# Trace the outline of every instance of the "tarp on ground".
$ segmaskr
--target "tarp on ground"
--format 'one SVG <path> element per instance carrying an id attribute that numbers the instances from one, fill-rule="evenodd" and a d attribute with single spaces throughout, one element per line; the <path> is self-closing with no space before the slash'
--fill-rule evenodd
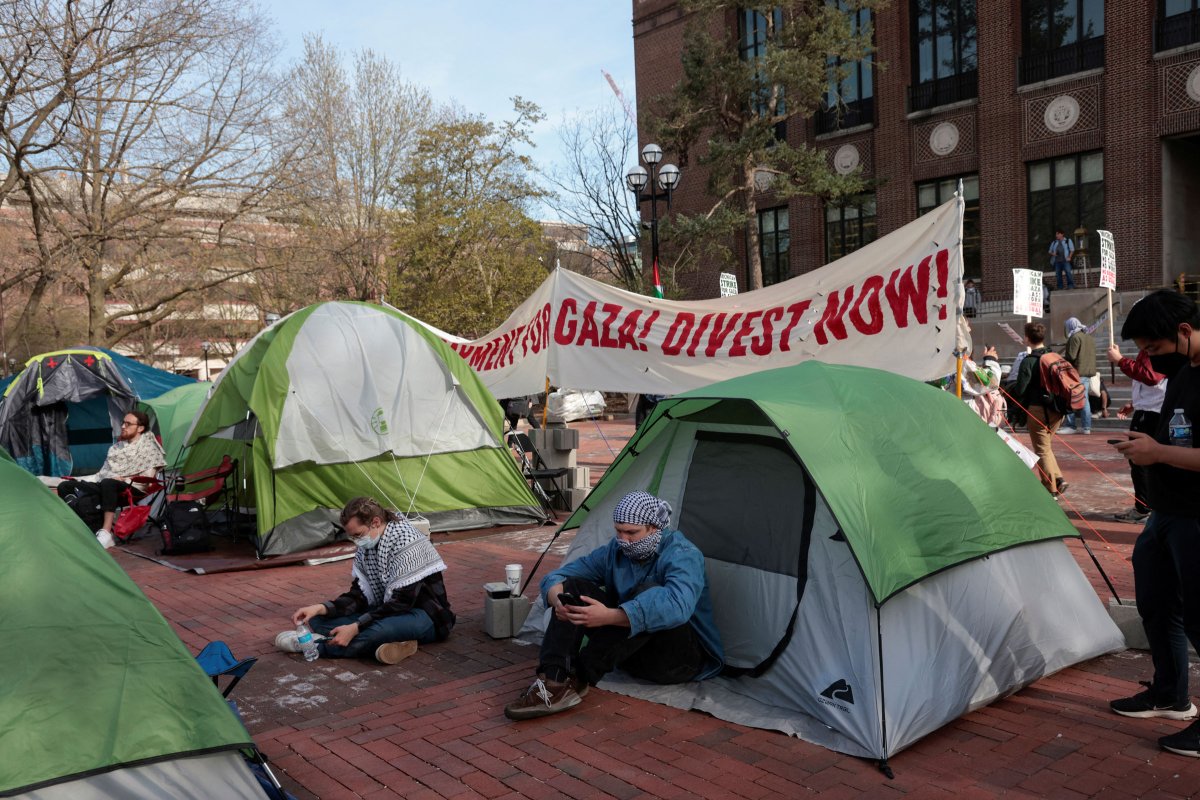
<path id="1" fill-rule="evenodd" d="M 617 674 L 600 685 L 745 724 L 778 729 L 845 753 L 884 759 L 957 717 L 1067 666 L 1125 646 L 1121 635 L 1062 541 L 1080 535 L 1027 467 L 967 406 L 948 393 L 890 372 L 815 362 L 741 377 L 662 400 L 564 528 L 579 528 L 565 560 L 575 559 L 612 539 L 612 509 L 629 490 L 648 490 L 673 504 L 673 523 L 704 552 L 716 619 L 731 672 L 720 678 L 674 687 L 645 686 Z M 534 613 L 527 626 L 532 634 L 544 627 L 545 613 Z"/>
<path id="2" fill-rule="evenodd" d="M 26 796 L 37 787 L 51 787 L 29 796 L 212 797 L 254 797 L 262 794 L 237 750 L 252 744 L 249 735 L 167 622 L 73 512 L 33 476 L 10 461 L 0 460 L 0 551 L 0 582 L 4 612 L 0 617 L 0 739 L 0 795 Z"/>
<path id="3" fill-rule="evenodd" d="M 495 330 L 474 341 L 449 340 L 498 398 L 517 397 L 542 392 L 547 378 L 554 386 L 656 394 L 673 394 L 737 376 L 812 360 L 875 367 L 925 381 L 953 372 L 957 313 L 962 307 L 962 201 L 956 197 L 928 214 L 820 269 L 753 292 L 698 301 L 672 301 L 637 295 L 559 268 Z"/>
<path id="4" fill-rule="evenodd" d="M 218 464 L 224 454 L 240 461 L 252 491 L 238 502 L 256 508 L 260 554 L 269 555 L 296 552 L 331 542 L 337 531 L 331 523 L 348 499 L 367 494 L 402 512 L 424 515 L 434 531 L 544 522 L 546 517 L 501 438 L 502 408 L 468 365 L 431 331 L 396 309 L 355 302 L 313 304 L 284 318 L 251 340 L 219 375 L 188 436 L 189 451 L 183 471 L 191 473 Z"/>
<path id="5" fill-rule="evenodd" d="M 190 378 L 159 370 L 103 348 L 83 346 L 34 355 L 7 388 L 0 409 L 0 446 L 4 446 L 19 464 L 36 475 L 91 474 L 100 468 L 112 443 L 116 440 L 122 415 L 133 409 L 137 401 L 154 398 L 176 387 L 196 382 Z"/>

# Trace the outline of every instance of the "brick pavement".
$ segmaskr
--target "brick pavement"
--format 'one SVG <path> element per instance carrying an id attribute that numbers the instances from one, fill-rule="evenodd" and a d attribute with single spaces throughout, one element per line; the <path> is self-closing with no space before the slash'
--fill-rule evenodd
<path id="1" fill-rule="evenodd" d="M 273 650 L 271 640 L 297 605 L 337 594 L 348 580 L 346 563 L 195 576 L 115 551 L 114 555 L 194 652 L 210 639 L 224 639 L 238 656 L 257 655 L 260 661 L 235 692 L 249 728 L 289 790 L 301 798 L 635 798 L 896 797 L 1043 797 L 1070 798 L 1200 797 L 1200 762 L 1161 752 L 1154 741 L 1181 723 L 1124 719 L 1106 712 L 1106 700 L 1135 691 L 1151 669 L 1146 654 L 1130 650 L 1070 668 L 947 725 L 890 760 L 897 777 L 889 781 L 868 761 L 844 756 L 774 732 L 757 730 L 594 689 L 580 709 L 520 725 L 505 720 L 501 707 L 529 683 L 535 651 L 511 640 L 492 640 L 482 633 L 482 583 L 503 578 L 503 564 L 519 560 L 529 570 L 555 529 L 546 528 L 482 535 L 434 535 L 449 568 L 446 582 L 460 620 L 452 638 L 390 668 L 363 661 L 324 660 L 311 664 Z M 1100 435 L 1061 437 L 1058 450 L 1071 487 L 1066 510 L 1074 517 L 1121 594 L 1132 594 L 1128 554 L 1138 528 L 1104 520 L 1104 516 L 1128 508 L 1128 473 Z M 581 424 L 581 461 L 597 475 L 632 432 L 628 420 Z M 1080 544 L 1070 548 L 1103 599 L 1109 594 Z M 546 563 L 558 563 L 570 537 L 564 534 Z"/>

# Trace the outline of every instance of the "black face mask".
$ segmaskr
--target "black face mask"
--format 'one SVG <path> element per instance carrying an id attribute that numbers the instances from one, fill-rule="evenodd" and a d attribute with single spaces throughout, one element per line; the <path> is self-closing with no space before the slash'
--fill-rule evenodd
<path id="1" fill-rule="evenodd" d="M 1181 353 L 1176 352 L 1152 356 L 1149 356 L 1149 360 L 1154 371 L 1169 378 L 1174 376 L 1185 366 L 1189 363 L 1188 357 Z"/>

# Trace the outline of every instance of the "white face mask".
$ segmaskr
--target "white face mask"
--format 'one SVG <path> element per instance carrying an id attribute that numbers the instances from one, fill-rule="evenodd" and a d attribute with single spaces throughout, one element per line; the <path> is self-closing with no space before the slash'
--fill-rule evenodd
<path id="1" fill-rule="evenodd" d="M 374 548 L 378 543 L 378 537 L 373 537 L 369 535 L 366 535 L 356 538 L 351 539 L 359 550 L 369 550 Z"/>

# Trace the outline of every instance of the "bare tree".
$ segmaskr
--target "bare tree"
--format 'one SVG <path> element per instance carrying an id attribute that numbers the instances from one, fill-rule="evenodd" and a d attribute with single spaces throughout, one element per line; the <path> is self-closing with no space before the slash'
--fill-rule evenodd
<path id="1" fill-rule="evenodd" d="M 381 299 L 387 291 L 385 266 L 390 252 L 390 230 L 396 221 L 396 207 L 389 188 L 404 171 L 420 130 L 430 123 L 433 105 L 427 91 L 402 80 L 398 66 L 367 49 L 355 55 L 351 74 L 347 75 L 338 51 L 315 36 L 306 37 L 304 56 L 288 77 L 285 122 L 281 128 L 289 141 L 300 143 L 300 156 L 294 163 L 298 178 L 295 199 L 308 233 L 313 256 L 335 268 L 335 273 L 325 281 L 335 283 L 338 293 L 362 300 Z"/>
<path id="2" fill-rule="evenodd" d="M 641 225 L 636 200 L 625 184 L 626 168 L 637 163 L 637 135 L 635 122 L 614 102 L 567 120 L 557 129 L 566 161 L 545 175 L 555 194 L 545 201 L 565 222 L 588 227 L 590 243 L 596 248 L 590 254 L 596 268 L 607 273 L 621 286 L 633 292 L 643 292 L 644 278 L 636 244 L 640 239 Z"/>
<path id="3" fill-rule="evenodd" d="M 109 23 L 94 33 L 89 45 L 100 66 L 81 78 L 71 88 L 73 99 L 56 146 L 41 155 L 32 169 L 17 165 L 18 182 L 28 203 L 43 274 L 61 274 L 78 285 L 87 301 L 88 340 L 110 344 L 171 316 L 178 300 L 263 268 L 244 253 L 268 221 L 269 201 L 278 188 L 278 153 L 270 142 L 274 86 L 267 60 L 272 49 L 264 37 L 265 23 L 233 0 L 126 0 L 116 3 Z M 192 268 L 179 264 L 178 257 L 199 244 L 211 256 Z M 26 317 L 37 312 L 38 296 L 26 306 Z"/>

